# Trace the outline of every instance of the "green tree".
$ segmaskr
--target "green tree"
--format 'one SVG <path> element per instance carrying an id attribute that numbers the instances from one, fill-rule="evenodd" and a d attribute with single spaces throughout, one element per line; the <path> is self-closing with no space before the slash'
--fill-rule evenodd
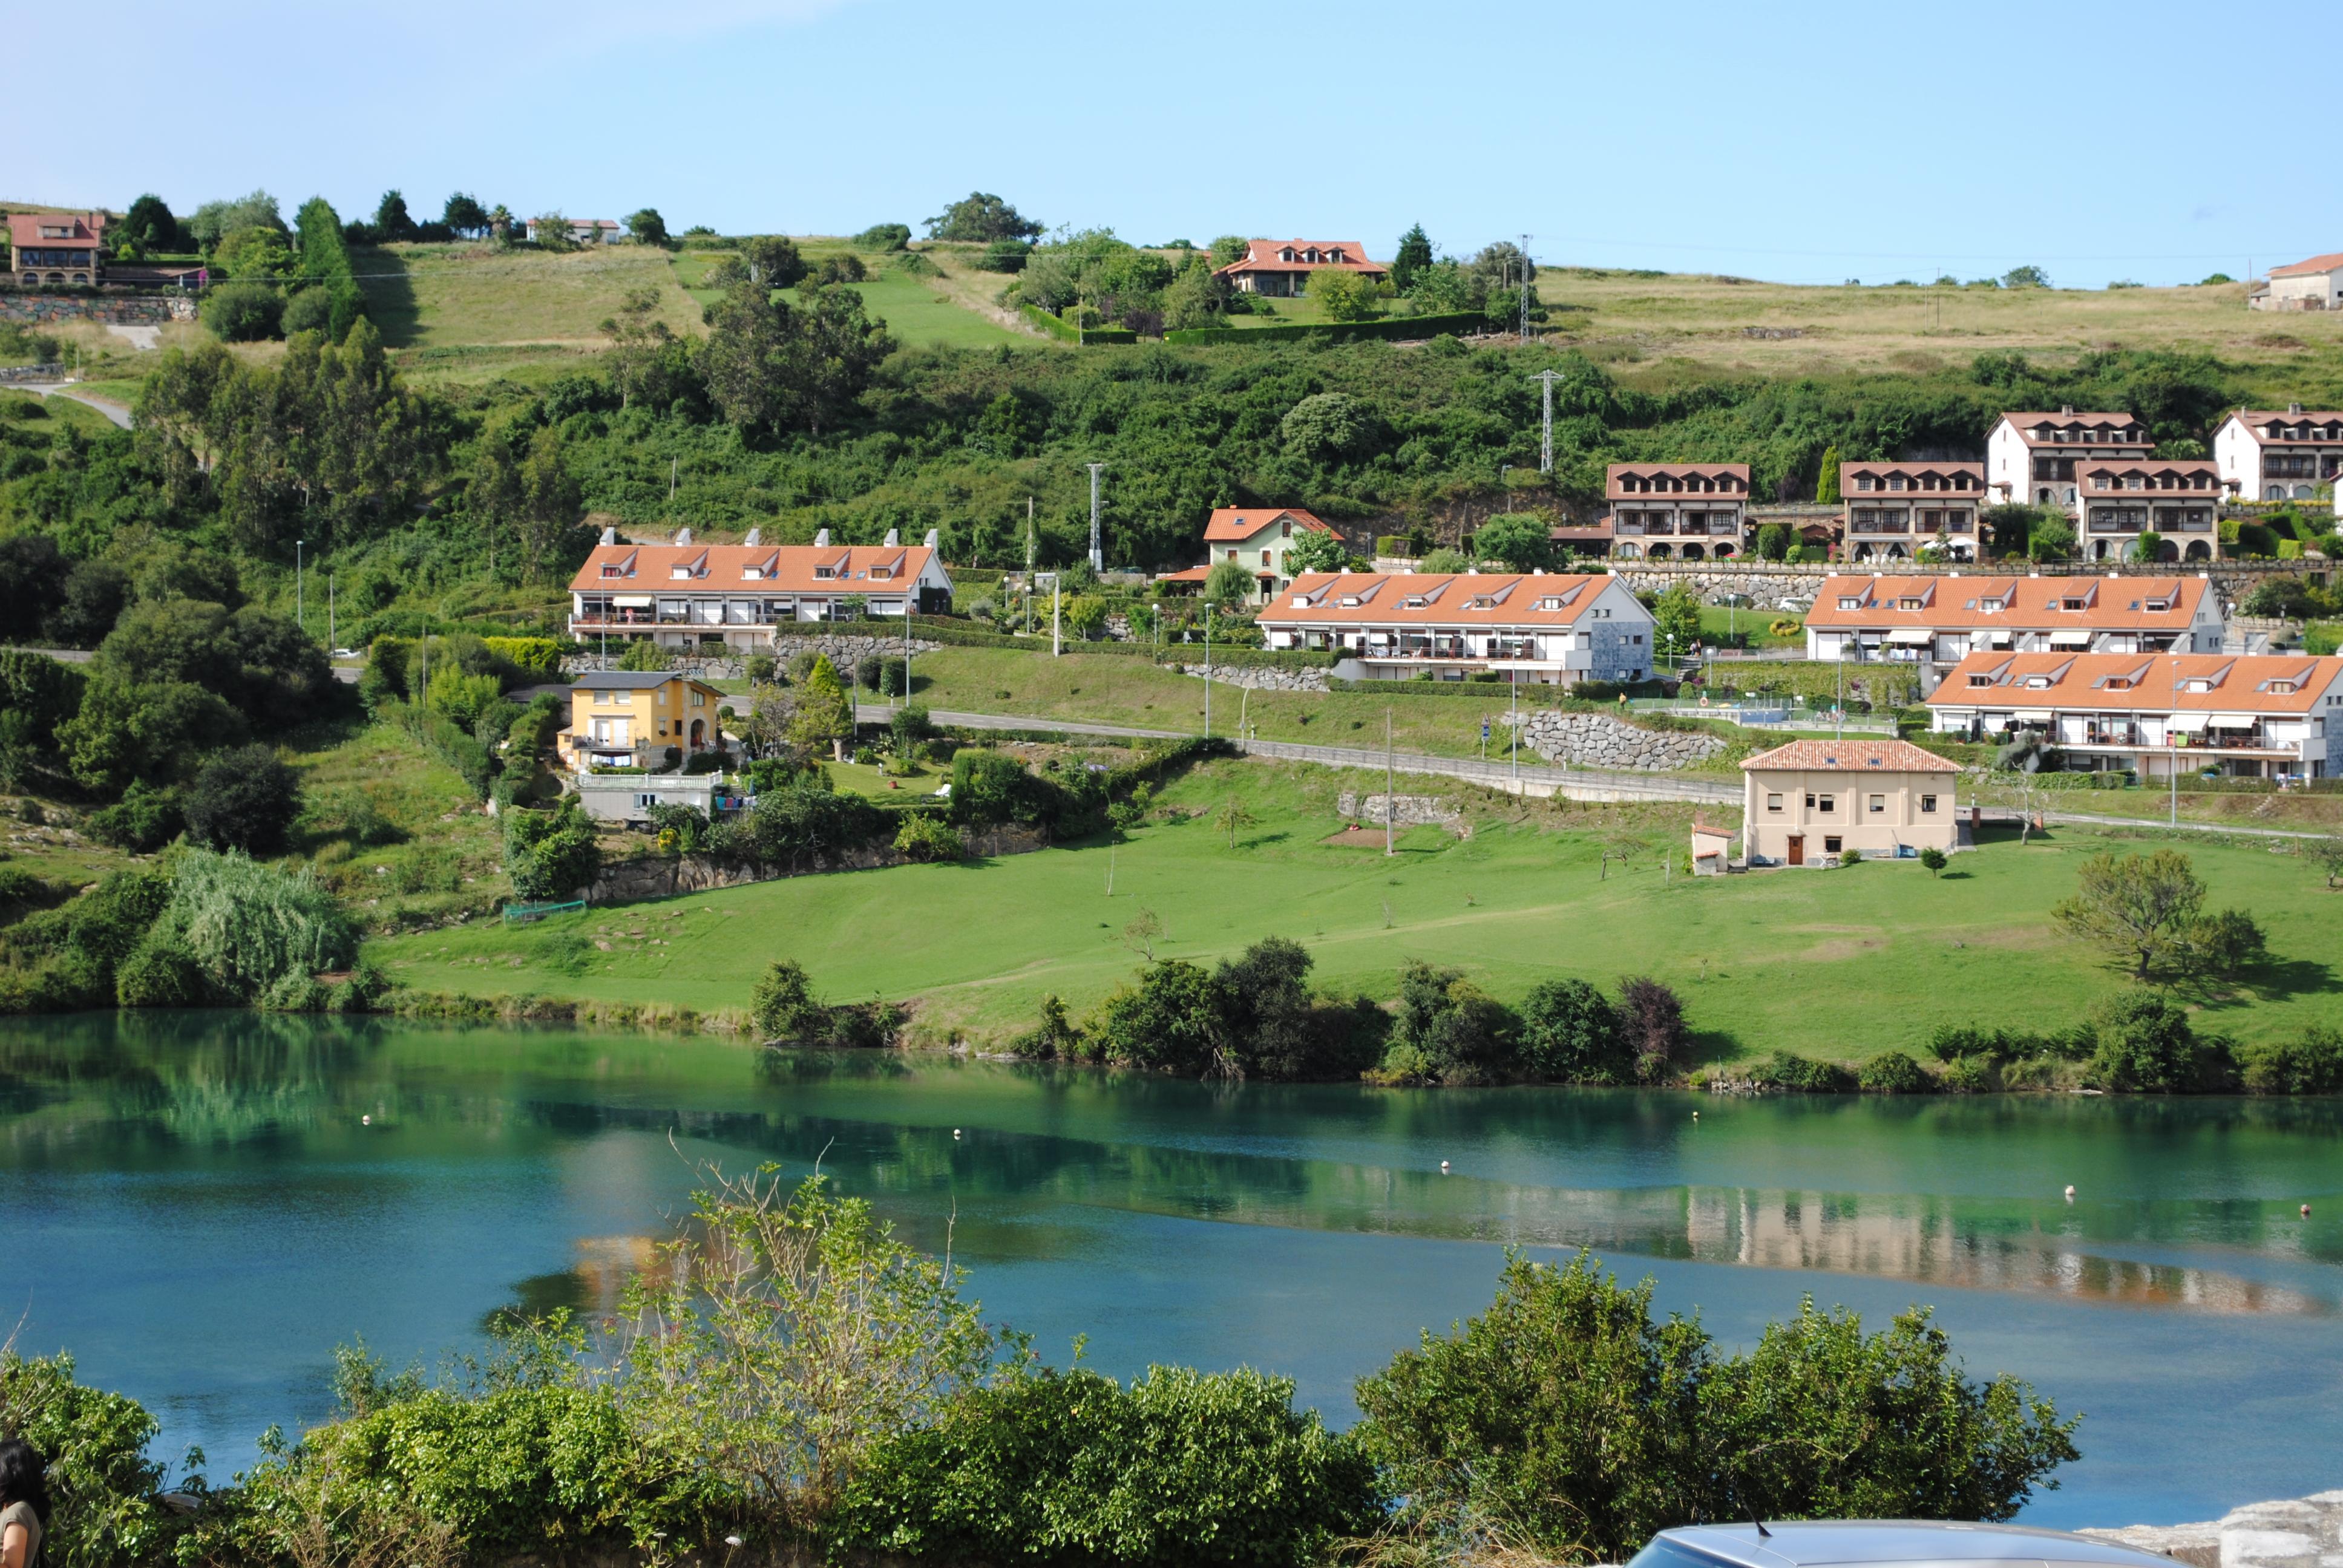
<path id="1" fill-rule="evenodd" d="M 1840 476 L 1841 459 L 1839 450 L 1835 445 L 1825 447 L 1821 459 L 1815 490 L 1816 504 L 1835 505 L 1842 501 Z"/>
<path id="2" fill-rule="evenodd" d="M 266 745 L 253 745 L 221 752 L 202 766 L 179 802 L 190 840 L 215 849 L 236 850 L 264 857 L 280 852 L 303 806 L 299 775 Z"/>
<path id="3" fill-rule="evenodd" d="M 1104 629 L 1108 616 L 1107 601 L 1100 595 L 1083 594 L 1066 601 L 1063 609 L 1065 626 L 1079 640 L 1091 641 Z"/>
<path id="4" fill-rule="evenodd" d="M 899 223 L 881 223 L 873 225 L 855 236 L 854 243 L 859 248 L 884 253 L 901 251 L 905 249 L 911 236 L 910 226 Z"/>
<path id="5" fill-rule="evenodd" d="M 1555 558 L 1550 522 L 1542 513 L 1503 513 L 1488 519 L 1473 536 L 1473 553 L 1482 560 L 1496 560 L 1517 573 L 1552 568 Z"/>
<path id="6" fill-rule="evenodd" d="M 658 375 L 676 339 L 670 329 L 657 316 L 662 292 L 656 287 L 627 291 L 618 312 L 602 321 L 600 328 L 609 345 L 602 358 L 612 385 L 620 395 L 622 411 Z"/>
<path id="7" fill-rule="evenodd" d="M 121 224 L 114 226 L 110 234 L 124 254 L 133 259 L 144 259 L 156 254 L 180 251 L 183 237 L 180 226 L 163 198 L 150 193 L 140 196 L 129 206 Z"/>
<path id="8" fill-rule="evenodd" d="M 2099 854 L 2086 860 L 2079 869 L 2075 894 L 2053 906 L 2053 920 L 2074 937 L 2098 945 L 2129 967 L 2134 979 L 2146 981 L 2159 965 L 2168 962 L 2182 947 L 2207 892 L 2186 853 L 2166 849 L 2145 855 Z"/>
<path id="9" fill-rule="evenodd" d="M 259 341 L 281 336 L 285 301 L 282 291 L 270 284 L 229 280 L 206 291 L 198 311 L 203 326 L 226 343 Z"/>
<path id="10" fill-rule="evenodd" d="M 1246 807 L 1241 795 L 1232 793 L 1219 811 L 1214 814 L 1214 822 L 1226 833 L 1229 849 L 1236 849 L 1238 834 L 1245 828 L 1258 823 L 1260 819 Z"/>
<path id="11" fill-rule="evenodd" d="M 295 256 L 286 232 L 281 226 L 250 226 L 225 235 L 212 252 L 212 268 L 237 281 L 281 278 L 295 271 Z"/>
<path id="12" fill-rule="evenodd" d="M 1684 585 L 1679 583 L 1659 597 L 1652 608 L 1654 645 L 1671 658 L 1681 657 L 1701 635 L 1700 603 Z"/>
<path id="13" fill-rule="evenodd" d="M 1376 283 L 1362 273 L 1341 267 L 1328 267 L 1318 270 L 1311 278 L 1308 291 L 1328 319 L 1337 322 L 1352 322 L 1371 319 L 1380 313 Z"/>
<path id="14" fill-rule="evenodd" d="M 1182 960 L 1171 960 L 1148 965 L 1134 986 L 1122 987 L 1110 996 L 1085 1033 L 1107 1060 L 1121 1065 L 1171 1071 L 1192 1077 L 1222 1074 L 1228 1052 L 1230 998 L 1212 972 Z"/>
<path id="15" fill-rule="evenodd" d="M 2076 555 L 2077 544 L 2073 524 L 2062 514 L 2046 513 L 2038 515 L 2028 532 L 2026 553 L 2035 561 L 2052 562 L 2071 559 Z"/>
<path id="16" fill-rule="evenodd" d="M 793 960 L 776 960 L 752 989 L 750 1015 L 760 1033 L 767 1039 L 801 1044 L 817 1044 L 829 1039 L 831 1010 L 816 998 L 804 968 Z"/>
<path id="17" fill-rule="evenodd" d="M 2047 275 L 2040 266 L 2028 264 L 2014 267 L 2001 276 L 2000 283 L 2006 288 L 2046 287 L 2051 284 Z"/>
<path id="18" fill-rule="evenodd" d="M 512 806 L 504 812 L 504 865 L 518 897 L 529 901 L 566 900 L 578 897 L 599 878 L 601 853 L 592 820 L 577 807 L 574 798 L 565 798 L 557 809 L 547 811 Z"/>
<path id="19" fill-rule="evenodd" d="M 1207 602 L 1222 608 L 1240 607 L 1250 603 L 1258 592 L 1260 585 L 1252 569 L 1233 560 L 1222 560 L 1213 565 L 1203 584 L 1202 597 Z"/>
<path id="20" fill-rule="evenodd" d="M 1433 249 L 1422 226 L 1419 222 L 1413 226 L 1398 240 L 1390 271 L 1391 281 L 1395 290 L 1403 295 L 1411 291 L 1419 275 L 1433 264 Z"/>
<path id="21" fill-rule="evenodd" d="M 2334 890 L 2339 879 L 2343 880 L 2343 835 L 2330 834 L 2309 841 L 2308 850 L 2314 861 L 2322 870 L 2327 889 Z"/>
<path id="22" fill-rule="evenodd" d="M 1348 393 L 1326 392 L 1302 397 L 1279 421 L 1280 438 L 1288 451 L 1322 463 L 1359 459 L 1373 454 L 1387 433 L 1386 423 L 1373 405 Z"/>
<path id="23" fill-rule="evenodd" d="M 460 192 L 450 194 L 444 205 L 441 223 L 458 235 L 475 236 L 487 232 L 490 226 L 490 215 L 472 196 Z"/>
<path id="24" fill-rule="evenodd" d="M 372 225 L 383 241 L 412 241 L 417 236 L 417 228 L 402 194 L 395 188 L 385 192 L 380 199 Z"/>
<path id="25" fill-rule="evenodd" d="M 979 191 L 947 206 L 943 213 L 925 220 L 929 240 L 981 243 L 1002 239 L 1031 239 L 1042 233 L 1041 223 L 1025 217 L 999 196 Z"/>
<path id="26" fill-rule="evenodd" d="M 243 198 L 204 203 L 186 222 L 187 235 L 203 252 L 211 253 L 227 234 L 260 226 L 283 230 L 285 226 L 276 198 L 265 190 L 256 189 Z"/>
<path id="27" fill-rule="evenodd" d="M 1786 524 L 1768 522 L 1758 529 L 1755 544 L 1757 553 L 1762 559 L 1778 562 L 1786 558 L 1797 537 L 1795 530 Z"/>
<path id="28" fill-rule="evenodd" d="M 1218 276 L 1205 258 L 1198 256 L 1182 266 L 1164 289 L 1161 301 L 1166 330 L 1183 330 L 1214 326 L 1226 311 L 1232 290 L 1226 279 Z"/>
<path id="29" fill-rule="evenodd" d="M 647 206 L 628 216 L 624 221 L 632 244 L 665 248 L 669 246 L 669 235 L 664 219 L 656 208 Z"/>
<path id="30" fill-rule="evenodd" d="M 579 242 L 573 236 L 570 222 L 563 214 L 557 210 L 542 213 L 530 220 L 528 226 L 530 242 L 541 250 L 556 253 L 568 253 L 579 249 Z"/>
<path id="31" fill-rule="evenodd" d="M 2233 1058 L 2227 1041 L 2197 1036 L 2186 1010 L 2165 996 L 2134 990 L 2110 998 L 2097 1008 L 2095 1017 L 2098 1043 L 2087 1069 L 2091 1081 L 2102 1087 L 2124 1091 L 2158 1093 L 2213 1092 L 2230 1087 L 2234 1078 Z"/>
<path id="32" fill-rule="evenodd" d="M 1289 577 L 1312 572 L 1338 572 L 1347 569 L 1350 558 L 1348 549 L 1342 538 L 1331 529 L 1305 528 L 1292 539 L 1282 558 L 1283 567 Z"/>
<path id="33" fill-rule="evenodd" d="M 1616 1009 L 1594 987 L 1578 979 L 1543 981 L 1532 990 L 1521 1006 L 1521 1043 L 1523 1064 L 1534 1077 L 1553 1081 L 1629 1085 L 1635 1081 L 1635 1058 L 1621 1033 Z"/>
<path id="34" fill-rule="evenodd" d="M 789 725 L 789 741 L 809 751 L 827 752 L 838 742 L 852 739 L 855 721 L 850 699 L 836 668 L 826 655 L 820 655 L 796 691 L 797 706 Z"/>
<path id="35" fill-rule="evenodd" d="M 1925 847 L 1920 850 L 1918 858 L 1924 868 L 1927 869 L 1933 879 L 1938 877 L 1947 863 L 1947 858 L 1944 850 L 1932 845 Z"/>

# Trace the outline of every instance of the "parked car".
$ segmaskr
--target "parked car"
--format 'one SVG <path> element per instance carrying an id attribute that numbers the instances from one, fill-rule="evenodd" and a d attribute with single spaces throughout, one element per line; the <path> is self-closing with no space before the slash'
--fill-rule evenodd
<path id="1" fill-rule="evenodd" d="M 2172 1559 L 2105 1540 L 2025 1526 L 1912 1521 L 1839 1521 L 1690 1526 L 1660 1532 L 1632 1561 L 1628 1568 L 1900 1568 L 1962 1563 L 2038 1565 L 2042 1568 L 2173 1568 Z"/>

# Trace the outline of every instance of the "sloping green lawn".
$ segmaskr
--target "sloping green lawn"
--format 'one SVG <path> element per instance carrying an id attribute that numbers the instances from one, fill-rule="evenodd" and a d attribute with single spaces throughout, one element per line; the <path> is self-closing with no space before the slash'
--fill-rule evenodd
<path id="1" fill-rule="evenodd" d="M 2039 1028 L 2071 1018 L 2127 982 L 2050 925 L 2049 906 L 2071 890 L 2079 859 L 2106 847 L 2143 848 L 2080 831 L 2057 831 L 2026 847 L 1997 839 L 1936 879 L 1912 862 L 1717 879 L 1662 878 L 1654 849 L 1683 851 L 1689 811 L 1477 799 L 1478 828 L 1468 840 L 1426 827 L 1402 835 L 1398 853 L 1321 842 L 1341 827 L 1334 795 L 1380 779 L 1232 760 L 1192 772 L 1161 798 L 1181 819 L 1151 823 L 1111 849 L 1102 841 L 985 862 L 797 878 L 647 905 L 588 910 L 521 930 L 484 924 L 377 941 L 369 951 L 399 982 L 427 991 L 741 1007 L 767 963 L 795 958 L 831 999 L 918 999 L 923 1032 L 995 1040 L 1031 1024 L 1043 994 L 1059 993 L 1079 1014 L 1128 977 L 1141 960 L 1121 934 L 1143 909 L 1163 922 L 1157 955 L 1211 963 L 1264 936 L 1282 933 L 1311 947 L 1320 980 L 1387 998 L 1400 962 L 1413 958 L 1458 966 L 1509 1000 L 1546 977 L 1579 975 L 1610 988 L 1623 974 L 1653 973 L 1680 988 L 1711 1055 L 1790 1050 L 1847 1060 L 1922 1041 L 1939 1021 Z M 2187 847 L 2217 902 L 2250 908 L 2280 959 L 2252 993 L 2209 1007 L 2204 1025 L 2245 1038 L 2283 1035 L 2343 1017 L 2332 929 L 2343 904 L 2301 857 L 2192 844 Z M 1232 848 L 1214 815 L 1233 794 L 1257 817 Z M 1602 847 L 1640 836 L 1648 845 L 1625 869 L 1602 863 Z"/>

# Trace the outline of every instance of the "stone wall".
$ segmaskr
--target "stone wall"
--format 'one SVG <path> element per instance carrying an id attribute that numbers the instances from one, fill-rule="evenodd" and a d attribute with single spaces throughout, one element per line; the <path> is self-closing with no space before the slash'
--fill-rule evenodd
<path id="1" fill-rule="evenodd" d="M 606 862 L 601 875 L 586 893 L 588 902 L 598 905 L 667 898 L 799 875 L 871 869 L 905 863 L 907 858 L 884 843 L 864 846 L 795 872 L 786 866 L 700 855 L 668 856 L 650 855 L 627 860 Z M 986 859 L 1026 853 L 1046 847 L 1046 836 L 1041 830 L 1008 824 L 1001 827 L 959 829 L 961 839 L 970 857 Z"/>
<path id="2" fill-rule="evenodd" d="M 1550 759 L 1605 769 L 1668 771 L 1695 764 L 1726 749 L 1725 739 L 1702 731 L 1664 731 L 1646 729 L 1604 714 L 1561 710 L 1535 710 L 1523 716 L 1523 736 L 1528 747 Z"/>
<path id="3" fill-rule="evenodd" d="M 2080 1534 L 2102 1538 L 2172 1558 L 2193 1568 L 2312 1568 L 2343 1560 L 2343 1491 L 2328 1491 L 2300 1500 L 2254 1503 L 2237 1508 L 2218 1521 L 2168 1526 L 2138 1526 L 2081 1530 Z"/>
<path id="4" fill-rule="evenodd" d="M 1209 676 L 1215 682 L 1255 689 L 1292 690 L 1327 692 L 1330 671 L 1324 668 L 1292 669 L 1264 666 L 1213 664 Z M 1179 666 L 1182 673 L 1201 678 L 1206 675 L 1206 666 L 1199 663 Z"/>
<path id="5" fill-rule="evenodd" d="M 187 297 L 119 296 L 88 293 L 60 294 L 25 293 L 0 290 L 0 320 L 41 323 L 72 320 L 85 320 L 125 325 L 158 325 L 196 318 L 196 300 Z"/>
<path id="6" fill-rule="evenodd" d="M 1644 561 L 1613 563 L 1616 575 L 1637 593 L 1661 593 L 1681 584 L 1704 601 L 1729 592 L 1745 595 L 1759 608 L 1770 610 L 1782 597 L 1812 599 L 1828 575 L 1870 575 L 1876 572 L 1900 576 L 1961 575 L 1969 578 L 2021 575 L 2062 576 L 2172 576 L 2207 573 L 2226 606 L 2241 600 L 2268 577 L 2328 573 L 2335 563 L 2307 559 L 2263 562 L 2223 561 L 2208 567 L 2169 562 L 2148 568 L 2114 568 L 2106 563 L 2064 563 L 2040 567 L 2026 562 L 1970 563 L 1941 568 L 1906 562 L 1842 563 L 1833 566 L 1747 562 L 1655 563 Z"/>
<path id="7" fill-rule="evenodd" d="M 1401 826 L 1430 825 L 1453 826 L 1462 821 L 1463 807 L 1438 797 L 1413 795 L 1390 796 L 1392 822 Z M 1338 813 L 1345 818 L 1369 824 L 1384 822 L 1386 797 L 1379 793 L 1362 796 L 1347 790 L 1337 798 Z"/>

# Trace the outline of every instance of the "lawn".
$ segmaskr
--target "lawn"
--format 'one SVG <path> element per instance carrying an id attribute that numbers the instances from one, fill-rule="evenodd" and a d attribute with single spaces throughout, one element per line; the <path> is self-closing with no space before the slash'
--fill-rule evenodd
<path id="1" fill-rule="evenodd" d="M 1140 961 L 1122 932 L 1145 910 L 1165 928 L 1156 955 L 1211 963 L 1268 934 L 1292 935 L 1312 948 L 1321 981 L 1389 996 L 1396 966 L 1411 957 L 1459 967 L 1507 1000 L 1544 979 L 1575 974 L 1611 986 L 1622 974 L 1651 972 L 1680 988 L 1710 1055 L 1790 1050 L 1847 1060 L 1920 1041 L 1938 1021 L 2036 1027 L 2071 1017 L 2126 983 L 2049 924 L 2049 906 L 2071 890 L 2080 859 L 2118 842 L 2094 833 L 2058 830 L 2025 847 L 1997 839 L 1936 880 L 1912 862 L 1704 879 L 1661 876 L 1655 848 L 1682 849 L 1687 809 L 1504 801 L 1462 789 L 1445 791 L 1474 802 L 1469 840 L 1430 827 L 1405 832 L 1397 856 L 1322 841 L 1341 829 L 1334 795 L 1380 780 L 1308 768 L 1228 760 L 1195 771 L 1165 789 L 1157 819 L 1115 847 L 1095 842 L 983 863 L 901 868 L 786 879 L 652 904 L 587 910 L 520 931 L 483 923 L 377 941 L 368 950 L 398 981 L 426 991 L 657 1002 L 707 1010 L 742 1006 L 765 964 L 797 959 L 829 997 L 916 999 L 923 1037 L 997 1040 L 1031 1023 L 1043 994 L 1060 994 L 1079 1014 L 1128 977 Z M 2342 904 L 2303 858 L 2210 845 L 2188 848 L 2217 903 L 2250 906 L 2283 961 L 2262 978 L 2268 992 L 2208 1006 L 2207 1025 L 2246 1038 L 2282 1035 L 2342 1015 L 2330 930 Z M 1233 850 L 1213 814 L 1233 794 L 1255 815 Z M 1646 844 L 1627 870 L 1601 853 L 1632 839 Z"/>
<path id="2" fill-rule="evenodd" d="M 850 252 L 859 256 L 870 276 L 856 287 L 870 315 L 885 319 L 890 336 L 908 347 L 989 347 L 1004 343 L 1035 347 L 1050 341 L 1005 323 L 1010 318 L 991 307 L 990 300 L 1009 280 L 1004 276 L 977 271 L 970 264 L 972 257 L 957 250 L 936 252 L 930 259 L 939 266 L 939 275 L 921 276 L 902 269 L 900 254 L 857 250 L 848 240 L 830 236 L 796 236 L 800 254 L 812 267 Z M 721 291 L 701 286 L 707 270 L 729 253 L 719 251 L 687 251 L 673 256 L 675 282 L 701 305 L 716 304 Z"/>
<path id="3" fill-rule="evenodd" d="M 604 344 L 599 324 L 619 309 L 628 293 L 653 287 L 661 290 L 660 319 L 677 332 L 701 332 L 699 306 L 678 286 L 665 250 L 630 246 L 600 246 L 563 254 L 520 250 L 501 252 L 479 244 L 390 246 L 357 250 L 353 259 L 368 298 L 370 317 L 392 348 L 427 355 L 434 349 L 531 347 L 558 350 L 599 349 Z M 468 363 L 461 357 L 430 360 L 443 373 Z M 484 374 L 493 373 L 494 359 L 473 363 Z"/>
<path id="4" fill-rule="evenodd" d="M 12 413 L 8 417 L 28 417 L 34 429 L 75 429 L 85 435 L 96 435 L 115 428 L 101 412 L 69 397 L 43 397 L 32 393 L 8 390 L 0 392 L 0 405 L 30 405 L 44 411 L 27 416 Z"/>
<path id="5" fill-rule="evenodd" d="M 1739 607 L 1704 605 L 1700 608 L 1701 630 L 1704 638 L 1714 639 L 1737 633 L 1745 635 L 1751 648 L 1803 648 L 1805 642 L 1803 618 L 1762 605 Z M 1776 635 L 1771 628 L 1775 621 L 1788 621 L 1794 629 Z"/>

